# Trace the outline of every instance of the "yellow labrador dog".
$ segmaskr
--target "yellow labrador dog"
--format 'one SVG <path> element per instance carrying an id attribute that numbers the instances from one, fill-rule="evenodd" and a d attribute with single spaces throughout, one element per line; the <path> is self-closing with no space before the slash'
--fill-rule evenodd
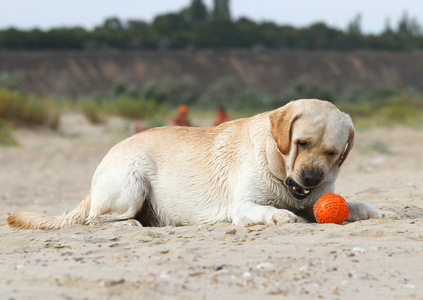
<path id="1" fill-rule="evenodd" d="M 8 217 L 8 225 L 15 228 L 38 229 L 58 229 L 74 224 L 89 224 L 99 216 L 108 213 L 118 214 L 115 220 L 139 219 L 143 225 L 165 226 L 170 225 L 174 226 L 222 222 L 230 222 L 236 225 L 261 224 L 280 224 L 295 222 L 313 221 L 312 206 L 320 196 L 335 189 L 335 181 L 342 165 L 354 143 L 354 129 L 350 117 L 328 102 L 317 100 L 296 100 L 278 109 L 249 118 L 234 120 L 213 128 L 173 127 L 154 128 L 130 137 L 113 147 L 99 165 L 92 180 L 91 190 L 78 207 L 69 213 L 54 217 L 49 217 L 33 213 L 15 213 Z M 372 218 L 395 218 L 395 213 L 381 211 L 368 203 L 348 203 L 350 212 L 347 222 Z"/>

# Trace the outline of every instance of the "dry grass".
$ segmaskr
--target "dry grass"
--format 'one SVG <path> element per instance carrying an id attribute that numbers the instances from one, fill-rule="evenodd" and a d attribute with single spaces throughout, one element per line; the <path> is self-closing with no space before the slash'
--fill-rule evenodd
<path id="1" fill-rule="evenodd" d="M 13 133 L 13 128 L 9 123 L 2 119 L 0 119 L 0 146 L 17 146 L 18 144 L 17 140 L 14 138 Z"/>
<path id="2" fill-rule="evenodd" d="M 400 94 L 384 99 L 377 99 L 356 104 L 344 103 L 337 105 L 341 110 L 349 114 L 358 128 L 365 128 L 379 126 L 391 127 L 393 126 L 402 125 L 413 128 L 421 128 L 423 125 L 423 98 L 410 96 L 405 94 Z"/>
<path id="3" fill-rule="evenodd" d="M 95 124 L 104 123 L 107 117 L 107 116 L 114 115 L 120 116 L 130 120 L 156 121 L 161 116 L 163 117 L 168 115 L 169 111 L 166 105 L 157 101 L 140 97 L 136 98 L 128 97 L 118 97 L 101 101 L 94 99 L 85 99 L 80 101 L 77 106 L 77 110 L 82 112 L 90 123 Z"/>
<path id="4" fill-rule="evenodd" d="M 32 96 L 26 96 L 16 91 L 11 91 L 3 88 L 0 92 L 0 118 L 15 124 L 17 125 L 32 126 L 36 125 L 41 126 L 47 126 L 51 128 L 57 128 L 60 117 L 60 111 L 57 104 L 53 100 L 47 99 L 42 99 Z"/>

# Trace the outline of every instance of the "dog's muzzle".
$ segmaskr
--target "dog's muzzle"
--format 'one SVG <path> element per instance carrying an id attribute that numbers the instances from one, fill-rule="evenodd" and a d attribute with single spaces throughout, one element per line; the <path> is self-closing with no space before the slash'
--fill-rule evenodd
<path id="1" fill-rule="evenodd" d="M 306 169 L 301 172 L 301 180 L 302 184 L 300 184 L 295 181 L 290 177 L 286 179 L 285 183 L 288 187 L 290 192 L 293 197 L 299 200 L 302 200 L 310 196 L 313 190 L 314 189 L 321 185 L 324 179 L 324 172 L 320 170 L 308 170 Z"/>
<path id="2" fill-rule="evenodd" d="M 293 197 L 299 200 L 302 200 L 308 197 L 312 193 L 312 189 L 303 187 L 290 178 L 288 178 L 285 182 L 285 183 L 288 187 L 289 191 Z"/>

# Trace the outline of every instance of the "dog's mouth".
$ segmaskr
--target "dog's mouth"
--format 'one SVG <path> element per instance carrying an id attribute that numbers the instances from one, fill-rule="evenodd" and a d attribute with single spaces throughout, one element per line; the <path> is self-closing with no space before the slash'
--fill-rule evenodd
<path id="1" fill-rule="evenodd" d="M 288 187 L 289 191 L 293 197 L 299 200 L 302 200 L 308 197 L 312 193 L 312 189 L 303 187 L 290 178 L 288 178 L 285 182 L 285 183 Z"/>

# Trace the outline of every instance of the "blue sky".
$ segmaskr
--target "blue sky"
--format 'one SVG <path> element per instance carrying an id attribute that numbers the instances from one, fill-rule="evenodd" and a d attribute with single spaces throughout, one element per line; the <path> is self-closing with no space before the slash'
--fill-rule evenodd
<path id="1" fill-rule="evenodd" d="M 409 16 L 417 19 L 423 25 L 423 0 L 286 0 L 231 0 L 231 10 L 234 18 L 245 16 L 256 21 L 271 21 L 281 24 L 287 24 L 299 27 L 307 26 L 316 22 L 322 21 L 331 26 L 341 29 L 345 29 L 350 21 L 358 14 L 362 15 L 361 23 L 364 33 L 379 33 L 384 29 L 387 19 L 394 28 L 405 11 Z M 21 29 L 30 29 L 34 28 L 47 29 L 55 27 L 63 27 L 80 26 L 90 29 L 101 24 L 106 18 L 116 16 L 123 20 L 132 19 L 150 21 L 158 14 L 176 11 L 191 4 L 191 0 L 68 0 L 64 1 L 56 0 L 0 0 L 0 29 L 4 29 L 12 26 Z M 205 4 L 210 8 L 214 0 L 204 0 Z"/>

